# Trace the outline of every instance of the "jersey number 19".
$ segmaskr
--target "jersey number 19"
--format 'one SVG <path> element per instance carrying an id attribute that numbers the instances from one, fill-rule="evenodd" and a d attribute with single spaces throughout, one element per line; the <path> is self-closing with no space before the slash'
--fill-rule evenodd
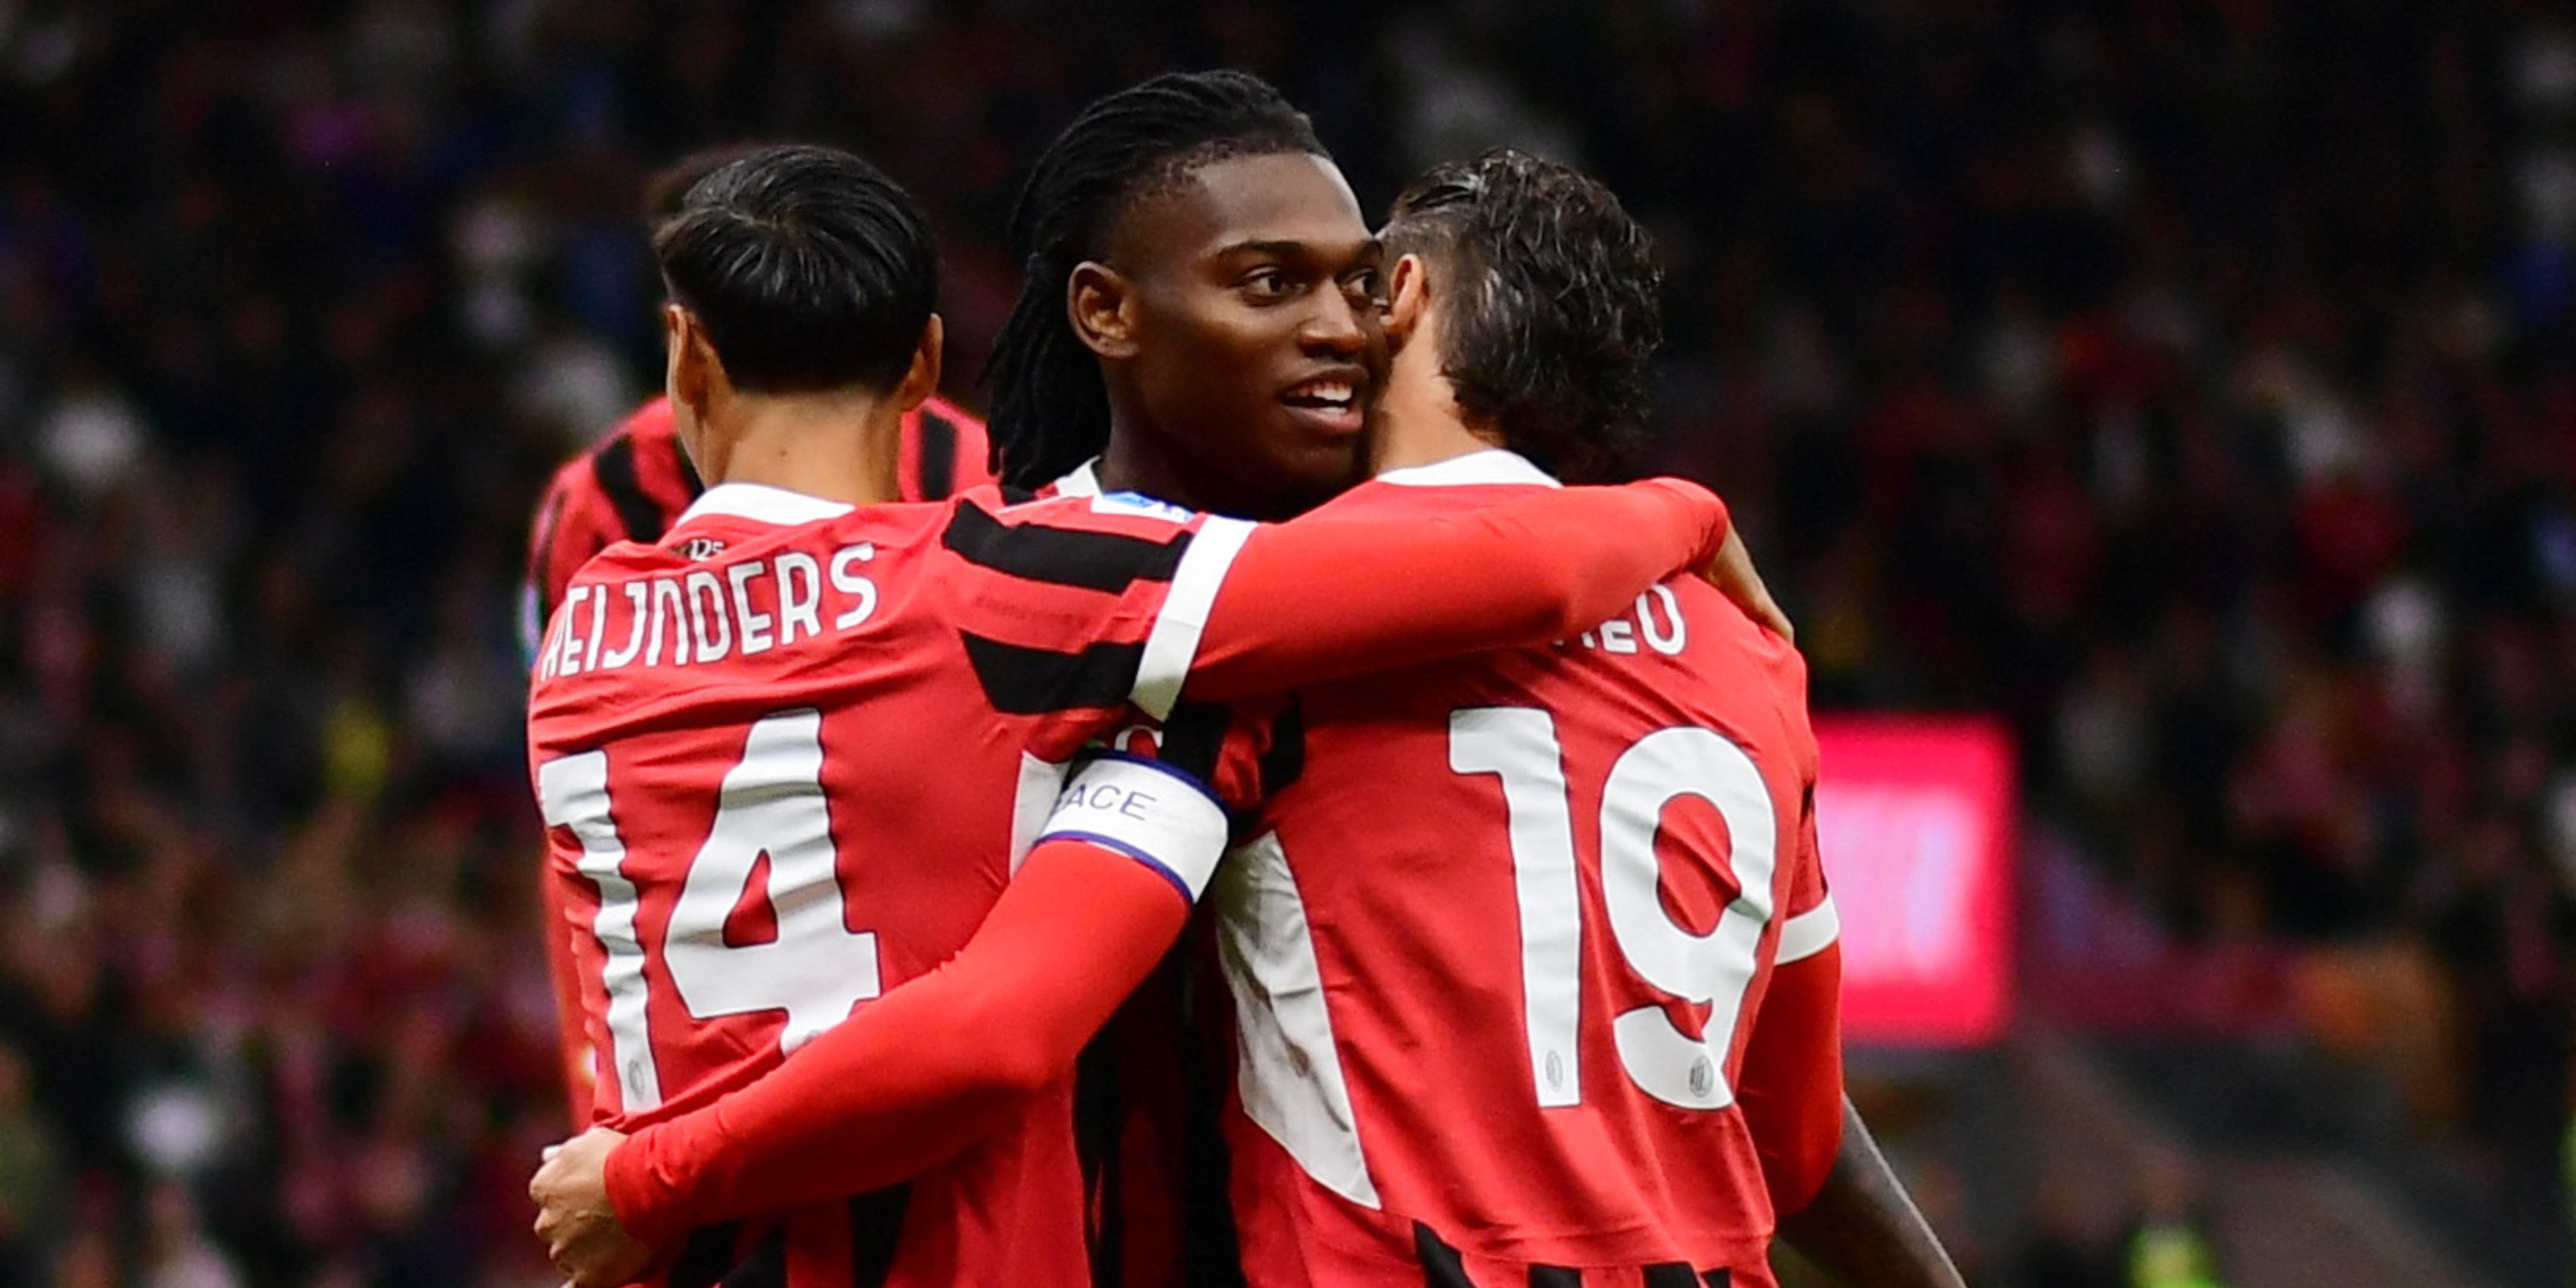
<path id="1" fill-rule="evenodd" d="M 1631 1008 L 1612 1019 L 1614 1043 L 1627 1078 L 1649 1095 L 1680 1108 L 1715 1110 L 1734 1103 L 1723 1069 L 1746 994 L 1756 972 L 1758 943 L 1772 912 L 1777 830 L 1772 800 L 1751 757 L 1737 744 L 1704 727 L 1658 729 L 1632 744 L 1616 759 L 1604 785 L 1599 823 L 1601 880 L 1613 942 L 1639 978 L 1672 997 L 1713 1008 L 1701 1037 L 1678 1030 L 1660 1006 Z M 1496 774 L 1504 790 L 1520 923 L 1526 1033 L 1534 1083 L 1542 1108 L 1580 1104 L 1579 1039 L 1583 920 L 1570 796 L 1554 716 L 1534 708 L 1488 707 L 1456 710 L 1450 720 L 1450 766 L 1456 774 Z M 1684 795 L 1696 795 L 1716 807 L 1732 837 L 1731 864 L 1741 891 L 1704 936 L 1676 923 L 1663 907 L 1656 842 L 1664 809 Z"/>

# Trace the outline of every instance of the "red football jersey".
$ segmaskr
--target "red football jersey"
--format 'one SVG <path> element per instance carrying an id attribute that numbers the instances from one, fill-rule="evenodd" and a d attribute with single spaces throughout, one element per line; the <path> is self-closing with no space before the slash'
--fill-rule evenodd
<path id="1" fill-rule="evenodd" d="M 598 553 L 619 541 L 656 542 L 705 489 L 679 445 L 668 396 L 657 396 L 640 406 L 598 445 L 566 462 L 554 475 L 534 514 L 521 607 L 522 647 L 533 657 L 539 632 L 551 618 L 575 573 Z M 981 421 L 936 396 L 903 417 L 898 455 L 898 486 L 905 501 L 938 501 L 991 482 L 988 435 Z M 563 1026 L 563 1062 L 576 1123 L 587 1120 L 593 1054 L 577 1023 L 579 1013 L 562 936 L 549 934 L 547 944 Z"/>
<path id="2" fill-rule="evenodd" d="M 1270 797 L 1209 889 L 1220 972 L 1235 1005 L 1237 1072 L 1225 1117 L 1241 1263 L 1253 1288 L 1359 1284 L 1708 1284 L 1767 1285 L 1772 1215 L 1754 1145 L 1732 1090 L 1746 1035 L 1789 930 L 1794 957 L 1830 943 L 1832 919 L 1808 816 L 1816 764 L 1799 656 L 1699 582 L 1685 578 L 1652 589 L 1628 612 L 1563 643 L 1304 689 L 1283 712 L 1260 755 Z M 1365 483 L 1321 512 L 1432 519 L 1549 483 L 1519 456 L 1489 451 Z"/>
<path id="3" fill-rule="evenodd" d="M 844 507 L 769 489 L 735 486 L 707 492 L 657 546 L 616 545 L 574 578 L 538 659 L 530 712 L 534 774 L 549 830 L 549 869 L 566 916 L 597 1073 L 595 1120 L 624 1130 L 685 1110 L 755 1078 L 859 1002 L 931 968 L 967 941 L 1054 799 L 1060 764 L 1116 718 L 1163 650 L 1154 641 L 1197 626 L 1164 614 L 1174 581 L 1210 587 L 1231 557 L 1226 541 L 1197 542 L 1212 521 L 1053 502 L 1006 511 L 990 491 L 943 506 Z M 911 1184 L 908 1198 L 880 1195 L 715 1236 L 706 1265 L 757 1255 L 775 1235 L 782 1272 L 797 1282 L 1049 1282 L 1084 1257 L 1067 1099 L 1062 1091 L 1027 1107 L 1024 1123 Z"/>

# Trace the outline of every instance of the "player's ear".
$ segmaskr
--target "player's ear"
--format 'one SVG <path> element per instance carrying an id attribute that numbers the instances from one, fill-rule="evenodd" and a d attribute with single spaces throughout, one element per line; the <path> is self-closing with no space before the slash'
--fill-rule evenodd
<path id="1" fill-rule="evenodd" d="M 707 343 L 703 328 L 686 308 L 674 302 L 666 302 L 661 309 L 666 349 L 666 391 L 673 402 L 703 412 L 708 399 L 714 360 L 712 346 Z"/>
<path id="2" fill-rule="evenodd" d="M 1386 319 L 1386 331 L 1391 343 L 1401 346 L 1420 323 L 1430 301 L 1430 283 L 1425 263 L 1418 254 L 1406 254 L 1399 257 L 1389 272 L 1387 290 L 1389 303 Z"/>
<path id="3" fill-rule="evenodd" d="M 906 411 L 917 407 L 938 390 L 942 370 L 944 346 L 944 321 L 934 312 L 927 319 L 910 366 L 894 391 L 895 404 Z"/>
<path id="4" fill-rule="evenodd" d="M 1094 353 L 1102 358 L 1124 359 L 1136 355 L 1133 284 L 1116 270 L 1096 261 L 1084 261 L 1073 269 L 1067 284 L 1067 314 L 1077 338 Z"/>

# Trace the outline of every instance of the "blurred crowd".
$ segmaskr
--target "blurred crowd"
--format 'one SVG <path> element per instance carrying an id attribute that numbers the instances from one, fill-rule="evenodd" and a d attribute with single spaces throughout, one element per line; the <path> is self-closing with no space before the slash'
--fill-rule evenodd
<path id="1" fill-rule="evenodd" d="M 525 1168 L 565 1122 L 534 920 L 514 613 L 527 510 L 544 476 L 657 380 L 652 277 L 635 221 L 643 176 L 689 147 L 758 136 L 853 145 L 916 189 L 946 238 L 952 371 L 973 371 L 1017 284 L 997 240 L 1020 167 L 1088 97 L 1170 66 L 1245 65 L 1308 108 L 1372 208 L 1420 164 L 1508 140 L 1591 168 L 1655 228 L 1671 275 L 1661 464 L 1720 485 L 1801 623 L 1822 704 L 1996 709 L 2020 734 L 2035 807 L 2186 940 L 2406 944 L 2436 980 L 2465 1092 L 2424 1130 L 2498 1145 L 2563 1136 L 2576 871 L 2576 27 L 2557 6 L 1646 0 L 1517 5 L 836 0 L 719 5 L 582 0 L 0 0 L 0 1284 L 227 1288 L 544 1282 L 522 1213 Z"/>

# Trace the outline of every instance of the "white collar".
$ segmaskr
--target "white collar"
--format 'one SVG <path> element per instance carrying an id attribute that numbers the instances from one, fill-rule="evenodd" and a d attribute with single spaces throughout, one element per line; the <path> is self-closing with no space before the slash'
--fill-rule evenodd
<path id="1" fill-rule="evenodd" d="M 1432 463 L 1386 471 L 1376 476 L 1376 481 L 1407 486 L 1444 486 L 1490 484 L 1520 484 L 1558 487 L 1562 484 L 1521 455 L 1504 449 L 1495 448 L 1476 451 Z"/>
<path id="2" fill-rule="evenodd" d="M 755 483 L 729 482 L 710 487 L 692 503 L 673 526 L 707 515 L 732 516 L 780 526 L 795 526 L 837 517 L 854 509 L 848 505 L 781 488 Z"/>
<path id="3" fill-rule="evenodd" d="M 1097 474 L 1098 456 L 1082 463 L 1055 481 L 1056 493 L 1061 496 L 1099 496 L 1102 491 Z"/>

